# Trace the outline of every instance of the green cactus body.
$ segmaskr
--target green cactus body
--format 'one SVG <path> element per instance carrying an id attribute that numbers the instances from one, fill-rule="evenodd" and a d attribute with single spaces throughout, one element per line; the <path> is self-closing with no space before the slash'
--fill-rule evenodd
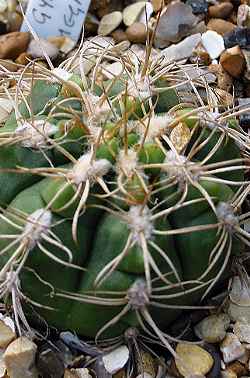
<path id="1" fill-rule="evenodd" d="M 13 285 L 19 286 L 21 298 L 32 301 L 35 311 L 26 311 L 30 322 L 38 312 L 48 323 L 61 329 L 71 329 L 90 337 L 110 337 L 120 335 L 130 326 L 142 327 L 142 321 L 155 330 L 166 328 L 184 310 L 201 302 L 219 281 L 226 277 L 231 257 L 241 253 L 249 239 L 241 224 L 248 215 L 242 217 L 241 209 L 249 184 L 243 180 L 249 146 L 246 136 L 233 121 L 219 120 L 217 113 L 181 103 L 181 95 L 162 77 L 154 76 L 154 70 L 149 74 L 137 73 L 135 64 L 135 81 L 128 74 L 112 80 L 104 80 L 102 85 L 92 84 L 87 90 L 80 77 L 64 71 L 54 71 L 50 87 L 47 81 L 36 81 L 30 97 L 32 116 L 24 102 L 19 107 L 20 119 L 13 113 L 0 131 L 0 182 L 1 186 L 0 199 L 0 296 L 4 299 L 13 293 Z M 59 83 L 55 84 L 55 74 Z"/>

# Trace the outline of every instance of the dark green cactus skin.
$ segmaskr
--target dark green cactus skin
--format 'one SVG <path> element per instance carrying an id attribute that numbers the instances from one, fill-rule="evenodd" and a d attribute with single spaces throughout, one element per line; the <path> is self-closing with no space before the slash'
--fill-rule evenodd
<path id="1" fill-rule="evenodd" d="M 115 216 L 102 214 L 92 214 L 90 210 L 80 218 L 78 230 L 78 246 L 73 242 L 71 234 L 71 224 L 68 220 L 52 229 L 74 253 L 74 263 L 87 268 L 87 272 L 78 272 L 71 268 L 64 267 L 44 256 L 37 247 L 32 250 L 27 261 L 27 266 L 35 270 L 43 280 L 52 283 L 55 288 L 80 293 L 94 289 L 93 284 L 97 274 L 109 261 L 121 252 L 124 247 L 128 233 L 126 225 Z M 49 323 L 61 328 L 68 328 L 73 329 L 82 334 L 93 337 L 102 326 L 119 312 L 120 308 L 115 308 L 102 307 L 101 312 L 97 305 L 77 303 L 64 299 L 51 296 L 51 289 L 40 282 L 32 272 L 24 270 L 21 277 L 22 287 L 27 295 L 44 305 L 53 307 L 58 311 L 40 310 L 41 313 Z M 211 230 L 172 237 L 159 236 L 154 240 L 169 256 L 176 268 L 181 278 L 186 281 L 197 278 L 208 264 L 210 251 L 217 239 L 215 230 Z M 143 278 L 144 269 L 142 252 L 140 248 L 134 247 L 122 262 L 117 269 L 98 290 L 105 290 L 120 291 L 127 290 L 137 278 Z M 43 208 L 46 204 L 40 193 L 48 188 L 49 180 L 45 179 L 20 193 L 10 204 L 11 208 L 31 213 L 38 209 Z M 171 223 L 175 227 L 185 227 L 215 222 L 216 218 L 212 211 L 206 210 L 196 217 L 190 218 L 187 222 L 187 215 L 182 208 L 180 216 L 177 211 L 175 216 L 171 217 Z M 117 335 L 131 325 L 138 325 L 136 319 L 130 314 L 109 330 L 106 336 Z M 159 312 L 157 319 L 158 324 L 166 326 L 175 318 L 179 311 L 173 310 Z M 2 233 L 11 235 L 14 231 L 12 227 L 1 220 L 0 227 Z M 155 260 L 165 273 L 169 271 L 169 266 L 159 257 Z M 167 220 L 163 220 L 157 229 L 167 229 L 171 227 Z M 49 246 L 49 250 L 58 257 L 62 258 L 62 252 L 55 248 Z M 221 265 L 217 264 L 211 275 L 215 275 Z M 8 241 L 1 241 L 0 245 L 2 250 Z M 53 223 L 61 218 L 54 214 Z M 180 300 L 186 303 L 191 300 L 185 297 Z M 237 244 L 232 252 L 237 253 L 239 248 Z M 168 303 L 177 304 L 176 300 Z M 176 281 L 172 274 L 172 282 Z M 152 308 L 152 314 L 156 311 Z M 102 219 L 99 224 L 100 215 Z"/>
<path id="2" fill-rule="evenodd" d="M 76 190 L 74 186 L 70 184 L 49 207 L 53 215 L 53 232 L 73 254 L 73 263 L 87 270 L 83 271 L 64 266 L 52 260 L 40 251 L 37 245 L 29 253 L 25 266 L 20 275 L 21 287 L 26 296 L 43 305 L 52 307 L 56 310 L 40 308 L 36 310 L 45 318 L 48 323 L 61 329 L 71 329 L 83 335 L 95 337 L 99 330 L 122 310 L 123 305 L 109 306 L 81 302 L 59 296 L 55 293 L 65 291 L 83 295 L 92 291 L 92 296 L 107 297 L 99 291 L 110 292 L 109 298 L 117 298 L 112 292 L 126 292 L 137 279 L 143 279 L 145 275 L 144 255 L 141 246 L 136 242 L 109 277 L 100 287 L 96 288 L 94 282 L 99 272 L 124 249 L 130 230 L 129 226 L 117 215 L 108 213 L 102 208 L 93 208 L 92 204 L 106 204 L 94 196 L 100 192 L 96 184 L 91 186 L 91 190 L 84 213 L 79 218 L 77 232 L 78 244 L 72 239 L 72 218 L 79 202 L 77 198 L 70 207 L 60 212 L 60 208 L 71 200 Z M 46 207 L 67 181 L 61 177 L 44 178 L 35 174 L 4 172 L 0 174 L 0 203 L 7 209 L 2 211 L 7 218 L 0 218 L 0 231 L 3 236 L 21 233 L 5 220 L 13 219 L 12 210 L 20 211 L 27 215 Z M 174 235 L 154 235 L 152 239 L 164 252 L 172 262 L 181 280 L 188 281 L 197 279 L 206 269 L 209 264 L 210 254 L 219 239 L 217 228 Z M 218 220 L 207 200 L 172 211 L 171 215 L 158 218 L 153 225 L 157 230 L 171 230 L 187 227 L 211 224 L 216 224 Z M 42 153 L 17 145 L 1 148 L 0 155 L 0 168 L 49 168 L 49 162 Z M 51 138 L 63 137 L 63 147 L 76 158 L 88 151 L 88 141 L 84 128 L 75 125 L 64 137 L 63 124 L 66 119 L 53 117 L 59 131 Z M 107 159 L 113 166 L 107 176 L 107 182 L 113 182 L 116 176 L 114 165 L 118 159 L 119 152 L 124 146 L 124 140 L 110 123 L 106 128 L 112 137 L 102 140 L 96 151 L 96 159 Z M 49 115 L 51 104 L 55 104 L 63 95 L 58 85 L 48 86 L 44 81 L 35 84 L 31 97 L 34 116 L 46 108 L 42 115 Z M 154 142 L 146 142 L 140 149 L 138 133 L 132 131 L 128 136 L 128 148 L 133 148 L 138 154 L 138 164 L 162 164 L 165 158 L 164 154 Z M 212 182 L 200 178 L 199 183 L 212 199 L 215 206 L 220 202 L 231 202 L 236 187 L 229 184 Z M 205 290 L 201 288 L 192 294 L 185 294 L 185 287 L 163 289 L 163 294 L 180 293 L 179 297 L 167 300 L 162 300 L 162 304 L 177 305 L 190 305 L 198 302 Z M 227 139 L 208 162 L 222 162 L 227 160 L 240 158 L 240 150 L 232 139 Z M 161 200 L 170 199 L 160 206 L 159 211 L 176 204 L 181 198 L 176 184 L 152 196 L 152 202 L 148 201 L 148 206 L 153 208 L 155 199 Z M 132 308 L 124 317 L 104 332 L 104 336 L 118 336 L 130 326 L 140 326 Z M 148 304 L 150 313 L 160 327 L 165 327 L 179 315 L 180 309 L 158 309 Z M 174 90 L 167 90 L 158 97 L 157 113 L 166 112 L 180 101 Z M 178 281 L 164 258 L 149 245 L 149 251 L 155 262 L 163 274 L 168 274 L 168 280 L 174 284 Z M 158 167 L 144 168 L 144 174 L 148 176 L 149 186 L 164 179 L 168 176 Z M 46 156 L 57 168 L 68 161 L 58 148 L 53 147 L 46 151 Z M 218 141 L 219 132 L 194 156 L 193 161 L 200 163 Z M 218 274 L 226 254 L 224 250 L 219 259 L 204 278 L 205 283 Z M 66 262 L 68 257 L 56 246 L 45 241 L 43 245 L 56 257 Z M 218 174 L 225 179 L 239 182 L 244 180 L 243 169 L 229 173 Z M 186 201 L 203 198 L 201 192 L 189 184 Z M 16 124 L 14 113 L 0 131 L 15 130 Z M 81 113 L 83 108 L 82 103 L 77 101 L 68 106 L 69 114 L 72 109 Z M 13 253 L 14 248 L 0 257 L 2 268 Z M 239 253 L 242 248 L 241 243 L 233 242 L 231 255 Z M 124 89 L 116 83 L 109 97 L 117 95 Z M 143 117 L 135 105 L 130 118 Z M 0 252 L 8 245 L 9 239 L 0 239 Z M 23 117 L 29 119 L 29 114 L 22 104 L 20 110 Z M 204 140 L 209 136 L 210 130 L 206 129 L 202 138 Z M 71 170 L 72 162 L 61 167 Z M 188 118 L 185 124 L 192 128 L 192 123 Z M 101 88 L 96 88 L 96 94 L 102 94 Z M 124 210 L 129 210 L 129 204 L 125 203 Z M 51 288 L 45 281 L 54 286 L 55 294 Z M 189 150 L 194 142 L 194 138 L 190 140 Z M 84 124 L 85 116 L 84 111 L 81 120 Z M 23 227 L 25 222 L 20 219 L 19 223 Z M 203 129 L 198 129 L 197 134 L 201 133 Z M 152 278 L 157 275 L 153 271 Z"/>

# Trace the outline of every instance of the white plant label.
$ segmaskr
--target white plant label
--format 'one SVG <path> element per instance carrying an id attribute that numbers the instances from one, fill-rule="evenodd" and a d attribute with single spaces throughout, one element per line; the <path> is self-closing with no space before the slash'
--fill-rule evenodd
<path id="1" fill-rule="evenodd" d="M 29 23 L 39 37 L 44 38 L 52 36 L 69 36 L 72 40 L 77 41 L 80 35 L 82 28 L 91 0 L 30 0 L 27 7 L 26 16 Z M 29 26 L 24 20 L 21 31 L 29 31 Z"/>

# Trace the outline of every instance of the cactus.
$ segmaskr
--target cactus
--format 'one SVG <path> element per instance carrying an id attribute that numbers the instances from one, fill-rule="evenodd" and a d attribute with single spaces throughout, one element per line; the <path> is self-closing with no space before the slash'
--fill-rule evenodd
<path id="1" fill-rule="evenodd" d="M 242 226 L 249 215 L 242 212 L 242 205 L 248 193 L 249 183 L 244 178 L 249 152 L 249 137 L 238 125 L 233 109 L 227 109 L 214 99 L 212 88 L 207 87 L 205 81 L 198 84 L 208 90 L 205 100 L 200 97 L 196 82 L 192 82 L 193 92 L 188 103 L 184 102 L 184 92 L 178 89 L 185 67 L 168 64 L 161 58 L 152 60 L 149 53 L 145 62 L 128 51 L 122 52 L 112 45 L 102 48 L 93 43 L 89 52 L 83 47 L 59 68 L 53 70 L 34 64 L 32 80 L 29 75 L 21 77 L 15 96 L 6 89 L 6 95 L 13 100 L 14 110 L 0 130 L 0 203 L 1 207 L 0 222 L 0 267 L 1 297 L 7 304 L 11 303 L 19 332 L 28 331 L 36 313 L 41 315 L 49 324 L 64 329 L 70 329 L 89 337 L 117 337 L 131 326 L 140 328 L 152 337 L 157 337 L 172 351 L 166 328 L 183 311 L 194 308 L 202 308 L 201 302 L 220 281 L 230 275 L 230 259 L 244 252 L 244 246 L 249 244 L 249 236 Z M 123 73 L 110 79 L 105 77 L 105 59 L 121 62 Z M 94 58 L 96 63 L 91 76 L 85 76 L 83 63 Z M 26 89 L 24 95 L 19 87 Z"/>

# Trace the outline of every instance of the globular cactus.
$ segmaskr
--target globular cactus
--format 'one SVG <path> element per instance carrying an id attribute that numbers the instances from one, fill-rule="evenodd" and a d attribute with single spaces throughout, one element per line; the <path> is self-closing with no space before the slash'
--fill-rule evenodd
<path id="1" fill-rule="evenodd" d="M 12 101 L 14 110 L 0 130 L 0 211 L 1 298 L 11 304 L 20 334 L 38 312 L 50 325 L 63 329 L 70 329 L 89 337 L 112 337 L 120 335 L 131 326 L 139 327 L 153 337 L 158 337 L 169 349 L 167 327 L 182 311 L 201 306 L 201 302 L 220 281 L 230 275 L 230 262 L 232 257 L 241 254 L 249 243 L 249 235 L 242 227 L 249 214 L 242 214 L 242 205 L 249 191 L 249 183 L 244 178 L 249 152 L 249 137 L 239 126 L 233 110 L 216 101 L 213 90 L 204 80 L 185 79 L 185 66 L 166 63 L 162 57 L 152 59 L 148 53 L 144 61 L 129 50 L 121 52 L 118 47 L 112 45 L 102 48 L 93 42 L 89 50 L 83 47 L 58 69 L 47 69 L 34 63 L 33 70 L 30 66 L 19 79 L 15 96 L 6 88 L 6 96 Z M 121 68 L 119 75 L 111 75 L 107 61 L 119 63 Z M 85 65 L 90 61 L 94 66 L 90 75 L 85 75 Z M 184 95 L 183 83 L 188 84 L 189 103 Z M 201 97 L 199 88 L 206 91 L 206 96 Z"/>

